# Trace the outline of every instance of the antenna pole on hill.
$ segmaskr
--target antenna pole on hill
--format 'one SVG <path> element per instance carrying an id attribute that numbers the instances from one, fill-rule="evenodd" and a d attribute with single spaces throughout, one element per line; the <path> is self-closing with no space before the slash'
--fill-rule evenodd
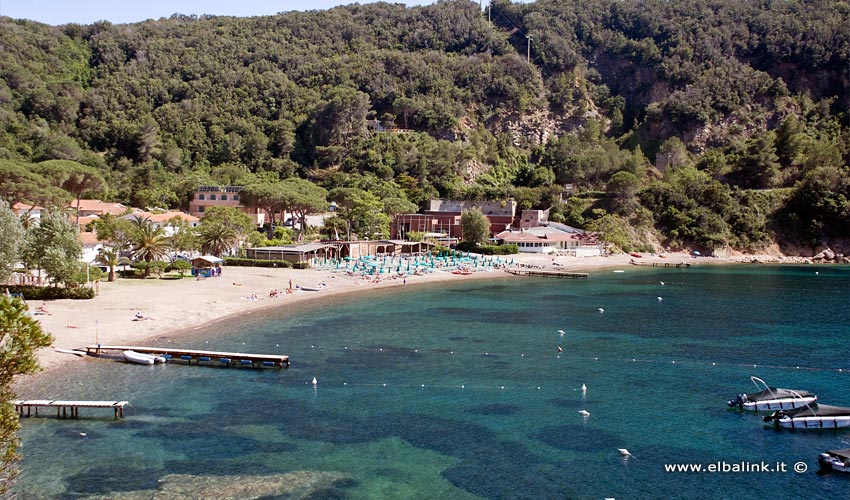
<path id="1" fill-rule="evenodd" d="M 527 44 L 527 62 L 530 63 L 530 52 L 531 44 L 533 40 L 533 35 L 531 34 L 527 34 L 526 37 L 528 41 Z"/>

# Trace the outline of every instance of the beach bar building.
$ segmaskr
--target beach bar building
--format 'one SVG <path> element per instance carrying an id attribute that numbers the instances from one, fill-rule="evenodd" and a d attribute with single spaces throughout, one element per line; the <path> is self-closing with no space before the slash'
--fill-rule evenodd
<path id="1" fill-rule="evenodd" d="M 221 275 L 221 267 L 224 262 L 223 259 L 210 255 L 203 255 L 192 260 L 192 276 L 209 277 L 216 277 Z"/>
<path id="2" fill-rule="evenodd" d="M 338 245 L 323 243 L 306 243 L 308 244 L 251 248 L 246 250 L 247 257 L 251 259 L 264 260 L 280 260 L 289 262 L 295 264 L 308 264 L 315 259 L 322 260 L 339 258 L 339 249 Z"/>

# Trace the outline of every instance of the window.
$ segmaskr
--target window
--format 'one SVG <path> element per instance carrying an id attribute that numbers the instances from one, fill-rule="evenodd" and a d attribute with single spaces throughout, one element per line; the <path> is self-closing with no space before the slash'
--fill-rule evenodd
<path id="1" fill-rule="evenodd" d="M 209 199 L 212 200 L 216 200 L 216 196 L 215 194 L 211 194 Z"/>
<path id="2" fill-rule="evenodd" d="M 227 195 L 221 195 L 221 198 L 219 198 L 223 201 L 226 201 L 227 199 Z"/>
<path id="3" fill-rule="evenodd" d="M 200 194 L 199 192 L 197 200 L 198 199 L 199 200 L 205 200 L 205 195 L 201 193 Z"/>
<path id="4" fill-rule="evenodd" d="M 232 200 L 237 201 L 239 200 L 239 196 L 237 195 L 233 195 Z"/>
<path id="5" fill-rule="evenodd" d="M 204 213 L 202 212 L 204 212 L 204 208 L 206 208 L 202 205 L 200 206 L 198 206 L 198 212 Z"/>

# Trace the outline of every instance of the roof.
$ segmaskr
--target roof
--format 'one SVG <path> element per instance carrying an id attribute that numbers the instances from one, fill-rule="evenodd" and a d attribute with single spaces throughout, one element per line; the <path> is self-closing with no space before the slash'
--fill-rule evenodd
<path id="1" fill-rule="evenodd" d="M 135 216 L 148 217 L 152 223 L 163 223 L 175 218 L 179 218 L 189 223 L 199 222 L 200 218 L 184 212 L 178 211 L 169 211 L 161 213 L 138 212 L 131 215 Z"/>
<path id="2" fill-rule="evenodd" d="M 19 214 L 23 212 L 36 211 L 40 210 L 44 210 L 44 208 L 39 206 L 26 204 L 17 202 L 12 205 L 12 210 Z"/>
<path id="3" fill-rule="evenodd" d="M 98 245 L 103 243 L 98 240 L 96 234 L 93 232 L 81 232 L 79 236 L 84 246 L 90 247 L 94 247 Z"/>
<path id="4" fill-rule="evenodd" d="M 224 262 L 224 260 L 218 257 L 211 255 L 204 255 L 202 256 L 197 257 L 192 261 L 197 260 L 202 260 L 211 263 L 220 263 Z"/>
<path id="5" fill-rule="evenodd" d="M 260 247 L 252 249 L 254 252 L 261 251 L 259 252 L 266 251 L 269 253 L 286 253 L 295 254 L 293 253 L 302 254 L 307 253 L 326 248 L 336 248 L 336 246 L 334 245 L 318 243 L 307 243 L 309 244 L 294 245 L 280 246 Z"/>
<path id="6" fill-rule="evenodd" d="M 128 210 L 128 207 L 120 203 L 114 203 L 102 202 L 101 200 L 85 199 L 81 199 L 79 202 L 79 210 L 82 211 L 100 213 L 100 214 L 109 213 L 115 215 L 120 215 L 124 213 Z M 77 208 L 77 200 L 72 200 L 69 206 L 73 208 Z"/>

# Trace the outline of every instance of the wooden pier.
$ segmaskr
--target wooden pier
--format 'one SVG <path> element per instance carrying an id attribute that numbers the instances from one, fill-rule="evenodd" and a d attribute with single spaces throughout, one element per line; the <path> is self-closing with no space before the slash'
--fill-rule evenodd
<path id="1" fill-rule="evenodd" d="M 531 270 L 527 269 L 508 269 L 507 272 L 516 275 L 525 276 L 557 278 L 580 279 L 587 279 L 590 275 L 587 273 L 581 273 L 561 271 Z"/>
<path id="2" fill-rule="evenodd" d="M 241 366 L 255 368 L 271 367 L 288 368 L 290 363 L 289 356 L 285 355 L 253 354 L 242 353 L 155 347 L 123 346 L 96 345 L 86 347 L 87 355 L 98 356 L 105 351 L 125 351 L 130 350 L 142 353 L 163 356 L 170 362 L 175 361 L 184 361 L 188 364 L 204 364 L 224 366 Z"/>
<path id="3" fill-rule="evenodd" d="M 16 411 L 21 416 L 31 417 L 33 409 L 35 409 L 34 414 L 38 417 L 38 409 L 47 407 L 52 408 L 56 408 L 56 414 L 57 418 L 79 418 L 79 408 L 109 408 L 113 409 L 115 418 L 123 418 L 124 414 L 124 406 L 128 405 L 129 401 L 80 401 L 58 400 L 17 400 L 12 401 Z M 26 408 L 26 415 L 23 414 Z"/>
<path id="4" fill-rule="evenodd" d="M 651 262 L 639 262 L 631 259 L 630 263 L 631 265 L 647 267 L 663 267 L 668 268 L 672 267 L 681 268 L 687 268 L 691 266 L 691 263 L 683 262 L 678 263 L 666 262 L 659 262 L 655 261 Z"/>

